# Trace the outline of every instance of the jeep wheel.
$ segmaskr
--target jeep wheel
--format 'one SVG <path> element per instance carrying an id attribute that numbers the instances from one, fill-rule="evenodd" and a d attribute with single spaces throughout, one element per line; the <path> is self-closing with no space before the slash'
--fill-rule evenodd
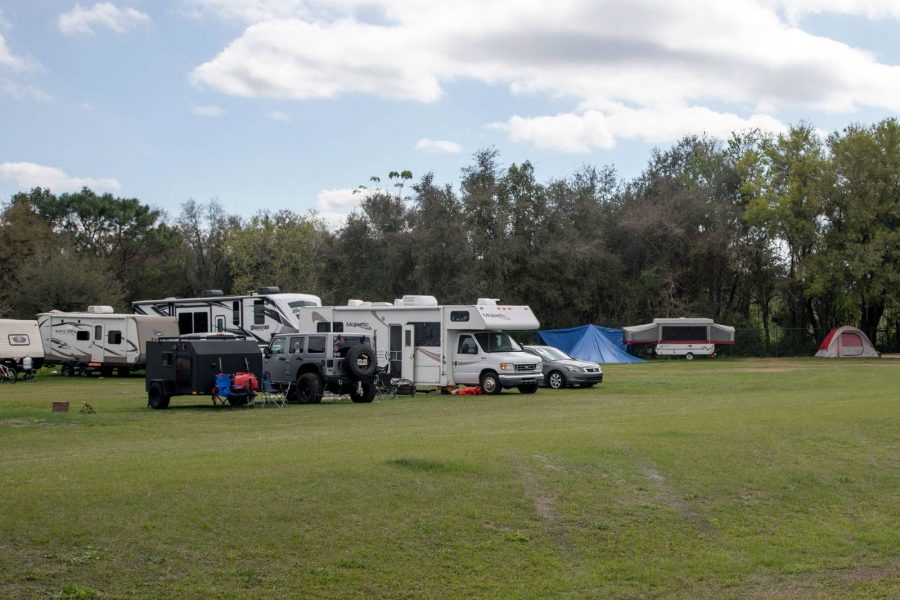
<path id="1" fill-rule="evenodd" d="M 349 394 L 353 403 L 371 403 L 376 395 L 376 386 L 372 383 L 362 382 L 362 394 L 357 393 L 358 388 L 354 385 Z"/>
<path id="2" fill-rule="evenodd" d="M 304 404 L 312 404 L 321 402 L 323 391 L 322 379 L 316 373 L 303 373 L 298 379 L 296 385 L 296 397 L 299 403 Z"/>
<path id="3" fill-rule="evenodd" d="M 377 367 L 377 358 L 373 349 L 369 346 L 365 344 L 357 344 L 349 349 L 346 354 L 344 360 L 344 366 L 349 375 L 359 379 L 365 379 L 374 375 Z"/>
<path id="4" fill-rule="evenodd" d="M 480 382 L 480 386 L 483 394 L 488 395 L 496 395 L 501 393 L 502 389 L 499 379 L 496 373 L 488 372 L 482 375 Z"/>

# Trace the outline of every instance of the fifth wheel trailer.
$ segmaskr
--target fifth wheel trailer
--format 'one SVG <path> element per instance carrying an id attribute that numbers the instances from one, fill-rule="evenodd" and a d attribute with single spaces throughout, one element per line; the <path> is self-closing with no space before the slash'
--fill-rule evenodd
<path id="1" fill-rule="evenodd" d="M 162 337 L 179 335 L 175 318 L 114 313 L 110 306 L 89 306 L 86 312 L 62 312 L 56 310 L 36 315 L 44 350 L 45 363 L 62 365 L 62 375 L 71 375 L 77 372 L 86 375 L 96 369 L 106 376 L 116 369 L 120 375 L 145 365 L 145 343 Z"/>
<path id="2" fill-rule="evenodd" d="M 321 299 L 316 295 L 295 293 L 282 293 L 278 287 L 262 287 L 255 293 L 243 295 L 226 295 L 220 290 L 204 290 L 198 298 L 169 298 L 133 302 L 132 307 L 135 314 L 175 317 L 178 323 L 178 332 L 182 335 L 212 333 L 229 333 L 255 341 L 260 345 L 266 345 L 276 333 L 298 331 L 297 312 L 301 306 L 321 306 Z"/>
<path id="3" fill-rule="evenodd" d="M 391 303 L 367 302 L 352 299 L 347 306 L 301 307 L 298 313 L 301 332 L 349 332 L 366 333 L 372 336 L 380 368 L 388 370 L 393 377 L 406 379 L 421 387 L 446 387 L 460 385 L 479 385 L 486 394 L 498 393 L 504 388 L 517 387 L 522 393 L 533 393 L 542 379 L 542 363 L 539 357 L 522 351 L 518 344 L 504 331 L 533 331 L 539 328 L 539 321 L 528 306 L 501 305 L 496 299 L 479 298 L 475 305 L 439 305 L 434 297 L 408 295 Z"/>
<path id="4" fill-rule="evenodd" d="M 683 356 L 689 360 L 701 355 L 714 356 L 716 345 L 729 345 L 735 343 L 735 329 L 731 326 L 716 324 L 711 318 L 682 318 L 656 318 L 651 324 L 623 327 L 623 335 L 625 343 L 632 346 L 652 346 L 651 351 L 659 356 Z"/>

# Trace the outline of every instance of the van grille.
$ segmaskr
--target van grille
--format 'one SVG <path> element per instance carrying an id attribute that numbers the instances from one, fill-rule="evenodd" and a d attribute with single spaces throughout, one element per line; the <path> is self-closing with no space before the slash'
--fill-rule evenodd
<path id="1" fill-rule="evenodd" d="M 535 363 L 531 363 L 529 364 L 516 364 L 516 371 L 532 371 L 536 369 L 536 365 Z"/>

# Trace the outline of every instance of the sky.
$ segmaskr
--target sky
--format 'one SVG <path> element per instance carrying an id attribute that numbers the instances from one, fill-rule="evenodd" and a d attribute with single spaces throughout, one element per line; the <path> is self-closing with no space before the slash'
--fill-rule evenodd
<path id="1" fill-rule="evenodd" d="M 686 134 L 705 134 L 725 138 L 733 131 L 756 128 L 777 132 L 803 120 L 827 134 L 853 123 L 869 124 L 900 113 L 900 3 L 895 0 L 355 0 L 113 0 L 101 2 L 61 0 L 0 0 L 0 200 L 38 185 L 59 194 L 86 187 L 142 201 L 175 217 L 186 200 L 218 200 L 229 213 L 249 216 L 260 210 L 315 211 L 337 227 L 362 198 L 352 190 L 392 171 L 434 172 L 436 182 L 456 184 L 477 150 L 496 147 L 503 165 L 530 159 L 541 182 L 569 176 L 583 165 L 614 165 L 622 178 L 638 176 L 654 147 L 665 147 Z"/>

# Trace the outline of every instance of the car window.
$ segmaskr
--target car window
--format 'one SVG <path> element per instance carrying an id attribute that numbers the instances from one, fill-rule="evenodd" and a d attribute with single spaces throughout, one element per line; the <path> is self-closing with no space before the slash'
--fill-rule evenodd
<path id="1" fill-rule="evenodd" d="M 478 349 L 474 341 L 474 339 L 469 336 L 463 336 L 459 339 L 458 350 L 458 354 L 478 354 Z"/>
<path id="2" fill-rule="evenodd" d="M 307 344 L 307 352 L 311 354 L 325 354 L 326 340 L 325 336 L 309 336 Z"/>
<path id="3" fill-rule="evenodd" d="M 274 338 L 270 345 L 270 354 L 284 354 L 285 344 L 286 338 Z"/>
<path id="4" fill-rule="evenodd" d="M 304 337 L 290 337 L 290 348 L 289 353 L 294 354 L 303 351 L 303 343 Z"/>

